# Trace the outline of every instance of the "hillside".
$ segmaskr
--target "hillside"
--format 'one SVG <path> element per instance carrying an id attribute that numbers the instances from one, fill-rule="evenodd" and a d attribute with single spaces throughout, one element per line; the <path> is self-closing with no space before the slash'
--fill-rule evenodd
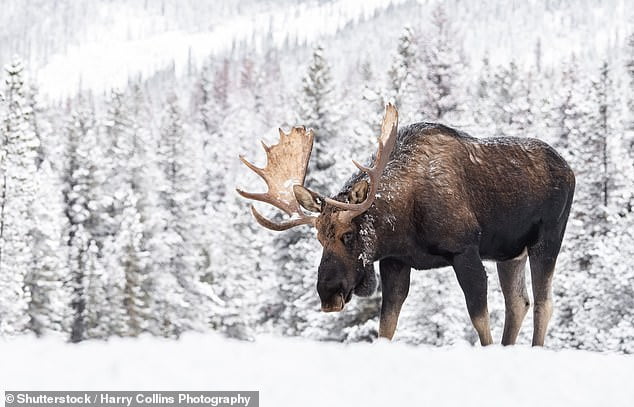
<path id="1" fill-rule="evenodd" d="M 392 49 L 403 26 L 407 25 L 424 30 L 428 15 L 436 3 L 432 0 L 345 0 L 281 0 L 258 2 L 248 0 L 207 2 L 164 0 L 160 2 L 134 1 L 62 0 L 53 3 L 39 0 L 7 0 L 3 6 L 3 14 L 0 18 L 0 40 L 5 45 L 0 51 L 0 62 L 6 63 L 15 55 L 24 59 L 38 80 L 42 92 L 55 97 L 72 95 L 78 88 L 102 91 L 126 85 L 129 77 L 150 76 L 155 72 L 173 65 L 180 76 L 200 67 L 209 56 L 223 57 L 233 53 L 262 54 L 271 49 L 300 48 L 318 41 L 328 44 L 335 42 L 336 53 L 353 54 L 370 58 L 373 64 L 379 64 L 385 49 Z M 464 42 L 462 50 L 471 66 L 475 68 L 486 53 L 495 65 L 515 61 L 523 65 L 532 64 L 538 52 L 543 66 L 552 66 L 574 53 L 583 61 L 607 53 L 618 59 L 618 48 L 623 45 L 631 29 L 634 13 L 625 0 L 612 0 L 599 4 L 595 1 L 503 2 L 490 0 L 471 4 L 452 0 L 443 3 Z M 337 70 L 339 75 L 346 75 L 345 64 Z"/>

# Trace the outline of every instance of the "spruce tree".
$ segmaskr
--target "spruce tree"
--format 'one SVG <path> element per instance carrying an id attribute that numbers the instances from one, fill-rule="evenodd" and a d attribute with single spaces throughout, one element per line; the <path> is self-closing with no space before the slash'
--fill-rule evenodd
<path id="1" fill-rule="evenodd" d="M 75 325 L 81 323 L 81 332 L 74 325 L 72 333 L 71 341 L 76 342 L 87 338 L 105 339 L 114 334 L 111 324 L 112 322 L 111 303 L 108 292 L 112 290 L 111 282 L 108 278 L 110 271 L 106 268 L 101 259 L 101 253 L 103 249 L 100 249 L 96 241 L 91 239 L 81 253 L 82 275 L 81 299 L 84 309 L 81 315 L 81 321 L 75 319 Z"/>
<path id="2" fill-rule="evenodd" d="M 463 97 L 458 91 L 462 88 L 461 77 L 465 69 L 465 62 L 460 53 L 460 43 L 456 40 L 457 34 L 446 11 L 442 5 L 437 5 L 432 12 L 430 29 L 426 34 L 421 57 L 425 74 L 423 80 L 424 99 L 420 108 L 426 121 L 438 121 L 450 119 L 456 120 L 455 113 L 460 109 L 460 102 Z"/>
<path id="3" fill-rule="evenodd" d="M 37 151 L 39 143 L 30 123 L 31 110 L 25 98 L 24 68 L 20 61 L 16 61 L 6 68 L 5 115 L 2 119 L 0 161 L 0 289 L 4 292 L 0 299 L 0 334 L 20 333 L 26 329 L 29 321 L 28 308 L 30 293 L 25 281 L 32 259 L 32 249 L 30 232 L 32 228 L 31 207 L 36 194 L 36 184 L 35 180 Z"/>
<path id="4" fill-rule="evenodd" d="M 49 331 L 68 332 L 70 325 L 70 308 L 68 302 L 71 293 L 69 289 L 68 248 L 64 243 L 67 226 L 64 211 L 61 181 L 50 165 L 49 160 L 44 160 L 37 174 L 38 191 L 31 210 L 32 219 L 34 223 L 30 233 L 30 238 L 32 245 L 32 263 L 27 274 L 26 283 L 30 293 L 29 312 L 29 328 L 39 336 Z"/>
<path id="5" fill-rule="evenodd" d="M 602 157 L 603 145 L 600 127 L 600 103 L 598 95 L 593 89 L 592 82 L 573 58 L 564 68 L 560 80 L 561 92 L 554 106 L 555 132 L 560 136 L 555 143 L 575 173 L 576 179 L 575 199 L 568 222 L 566 235 L 559 268 L 559 284 L 553 287 L 559 310 L 554 319 L 556 327 L 551 334 L 559 340 L 574 347 L 590 347 L 595 340 L 595 331 L 601 328 L 593 311 L 601 300 L 600 288 L 604 285 L 599 282 L 606 268 L 605 259 L 600 253 L 601 242 L 607 230 L 606 208 L 603 204 L 603 168 Z"/>
<path id="6" fill-rule="evenodd" d="M 417 98 L 417 93 L 420 92 L 420 61 L 417 49 L 416 36 L 414 30 L 407 25 L 399 37 L 396 51 L 392 58 L 392 61 L 388 73 L 387 97 L 399 110 L 399 114 L 401 122 L 409 122 L 413 120 L 415 116 L 414 112 L 415 108 L 412 105 Z"/>
<path id="7" fill-rule="evenodd" d="M 316 135 L 311 159 L 308 172 L 308 184 L 325 193 L 330 193 L 332 175 L 329 171 L 336 161 L 332 146 L 338 134 L 336 125 L 337 119 L 337 108 L 331 74 L 331 68 L 324 55 L 324 48 L 318 44 L 313 50 L 312 56 L 307 71 L 303 77 L 301 91 L 298 98 L 299 110 L 299 122 L 308 128 L 312 128 Z"/>
<path id="8" fill-rule="evenodd" d="M 472 102 L 473 122 L 475 125 L 474 133 L 489 136 L 495 134 L 495 124 L 493 111 L 495 87 L 495 83 L 489 57 L 487 52 L 483 58 Z"/>
<path id="9" fill-rule="evenodd" d="M 72 291 L 71 300 L 72 313 L 71 334 L 71 341 L 78 342 L 88 337 L 87 327 L 93 332 L 94 315 L 100 314 L 101 310 L 87 309 L 86 287 L 92 287 L 100 282 L 93 282 L 89 280 L 98 276 L 102 267 L 99 263 L 98 247 L 95 238 L 100 221 L 100 203 L 99 188 L 104 182 L 103 162 L 96 137 L 95 120 L 92 112 L 86 105 L 84 99 L 79 99 L 75 110 L 66 124 L 67 141 L 66 162 L 64 173 L 64 209 L 68 226 L 68 264 L 71 281 L 70 286 Z M 90 303 L 100 307 L 105 299 Z M 87 318 L 87 311 L 91 314 L 90 324 Z"/>
<path id="10" fill-rule="evenodd" d="M 372 70 L 372 66 L 368 60 L 365 60 L 361 67 L 363 84 L 363 88 L 361 96 L 362 100 L 362 111 L 360 119 L 364 126 L 358 132 L 358 138 L 361 139 L 359 151 L 370 150 L 376 145 L 376 137 L 380 133 L 382 118 L 385 107 L 385 102 L 382 94 L 382 90 Z"/>
<path id="11" fill-rule="evenodd" d="M 501 66 L 497 68 L 493 76 L 494 85 L 492 105 L 490 113 L 495 129 L 495 135 L 500 136 L 515 136 L 514 122 L 518 104 L 520 103 L 522 95 L 520 74 L 517 65 L 513 61 L 507 66 Z"/>
<path id="12" fill-rule="evenodd" d="M 630 213 L 634 212 L 634 175 L 634 34 L 630 34 L 626 47 L 626 55 L 625 66 L 628 76 L 624 78 L 625 82 L 620 86 L 616 82 L 613 92 L 607 94 L 613 95 L 613 110 L 615 118 L 622 115 L 622 131 L 613 132 L 615 140 L 611 148 L 614 158 L 612 162 L 613 168 L 609 173 L 611 174 L 609 183 L 614 191 L 610 196 L 610 200 L 618 216 L 625 217 Z M 624 96 L 626 103 L 626 109 L 621 111 L 618 98 L 621 93 L 617 89 L 624 89 Z"/>
<path id="13" fill-rule="evenodd" d="M 593 81 L 592 87 L 593 93 L 596 98 L 595 114 L 596 118 L 597 142 L 597 149 L 599 153 L 602 166 L 601 171 L 601 184 L 600 189 L 602 193 L 602 198 L 603 204 L 607 209 L 609 197 L 609 175 L 608 170 L 609 166 L 608 135 L 612 133 L 612 129 L 610 124 L 612 113 L 611 108 L 613 100 L 609 100 L 612 93 L 612 82 L 609 65 L 606 59 L 601 65 L 599 69 L 599 76 L 597 80 Z"/>
<path id="14" fill-rule="evenodd" d="M 165 113 L 162 122 L 157 157 L 161 178 L 158 188 L 158 208 L 160 219 L 157 230 L 149 243 L 151 251 L 155 253 L 153 260 L 155 290 L 171 292 L 166 298 L 154 298 L 152 308 L 163 315 L 156 315 L 160 334 L 171 336 L 177 336 L 189 329 L 203 330 L 208 324 L 210 301 L 207 284 L 202 282 L 200 217 L 202 212 L 202 201 L 197 189 L 202 175 L 198 171 L 200 164 L 196 154 L 201 150 L 198 141 L 188 135 L 184 126 L 182 112 L 175 94 L 168 97 Z"/>

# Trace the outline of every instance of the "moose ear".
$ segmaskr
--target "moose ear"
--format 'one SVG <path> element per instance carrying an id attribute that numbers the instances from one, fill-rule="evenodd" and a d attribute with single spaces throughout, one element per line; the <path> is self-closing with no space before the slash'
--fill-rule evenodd
<path id="1" fill-rule="evenodd" d="M 367 181 L 363 180 L 356 183 L 350 190 L 348 194 L 348 202 L 351 204 L 357 204 L 361 203 L 365 201 L 369 190 L 369 185 Z"/>
<path id="2" fill-rule="evenodd" d="M 293 185 L 293 191 L 295 196 L 299 204 L 305 209 L 312 212 L 321 212 L 321 205 L 322 201 L 319 196 L 319 195 L 313 192 L 302 186 L 298 185 Z"/>

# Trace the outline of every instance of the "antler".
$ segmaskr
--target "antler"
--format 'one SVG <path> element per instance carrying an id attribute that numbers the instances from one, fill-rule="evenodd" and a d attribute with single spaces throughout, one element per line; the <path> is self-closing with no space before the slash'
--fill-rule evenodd
<path id="1" fill-rule="evenodd" d="M 347 215 L 351 218 L 358 216 L 368 210 L 376 198 L 380 178 L 383 171 L 389 162 L 390 156 L 396 143 L 398 122 L 398 113 L 395 107 L 388 102 L 382 124 L 378 147 L 373 166 L 368 168 L 353 160 L 355 166 L 367 174 L 370 180 L 370 190 L 364 201 L 358 204 L 353 204 L 341 202 L 330 198 L 324 198 L 325 202 L 331 205 L 349 212 Z"/>
<path id="2" fill-rule="evenodd" d="M 239 194 L 248 199 L 256 200 L 270 204 L 280 209 L 290 216 L 291 220 L 278 223 L 264 217 L 251 204 L 251 211 L 260 225 L 272 230 L 281 231 L 296 226 L 306 224 L 314 225 L 316 217 L 306 215 L 300 207 L 293 192 L 293 185 L 303 185 L 313 145 L 314 136 L 312 130 L 307 130 L 303 127 L 293 127 L 288 136 L 279 128 L 280 142 L 270 147 L 262 142 L 267 155 L 267 163 L 265 168 L 259 168 L 249 162 L 240 154 L 240 160 L 248 167 L 266 181 L 268 189 L 267 193 L 252 193 L 236 189 Z"/>

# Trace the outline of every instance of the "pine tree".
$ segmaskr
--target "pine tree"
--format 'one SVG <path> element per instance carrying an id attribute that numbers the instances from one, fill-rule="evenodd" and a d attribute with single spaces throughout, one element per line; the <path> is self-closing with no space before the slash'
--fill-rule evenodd
<path id="1" fill-rule="evenodd" d="M 549 119 L 550 127 L 553 132 L 554 146 L 560 150 L 566 159 L 570 159 L 570 140 L 578 133 L 575 124 L 579 119 L 582 113 L 577 95 L 581 92 L 580 88 L 579 68 L 575 56 L 564 66 L 560 79 L 560 84 L 555 95 Z"/>
<path id="2" fill-rule="evenodd" d="M 99 275 L 101 267 L 95 238 L 100 221 L 98 212 L 100 208 L 99 186 L 104 182 L 104 174 L 101 166 L 103 162 L 95 133 L 95 121 L 92 111 L 85 107 L 85 100 L 79 99 L 75 110 L 66 125 L 67 140 L 66 165 L 64 172 L 64 209 L 68 225 L 68 264 L 71 280 L 72 297 L 71 302 L 73 313 L 71 331 L 71 341 L 78 342 L 88 337 L 87 329 L 93 330 L 94 316 L 89 323 L 86 314 L 99 315 L 99 310 L 87 308 L 85 287 L 92 287 L 99 282 L 89 281 Z M 97 307 L 104 299 L 94 301 Z"/>
<path id="3" fill-rule="evenodd" d="M 146 283 L 148 265 L 142 261 L 143 254 L 149 244 L 149 234 L 154 226 L 155 220 L 151 219 L 155 202 L 149 191 L 152 165 L 147 130 L 140 125 L 143 119 L 143 97 L 138 86 L 129 94 L 112 91 L 106 119 L 103 139 L 109 171 L 108 181 L 104 184 L 101 195 L 106 204 L 107 213 L 102 215 L 106 237 L 101 245 L 103 249 L 100 258 L 108 273 L 108 294 L 110 310 L 109 323 L 113 334 L 124 336 L 140 334 L 143 323 L 139 317 L 148 314 L 149 295 L 145 290 L 149 287 Z M 143 221 L 149 223 L 145 227 Z"/>
<path id="4" fill-rule="evenodd" d="M 29 121 L 35 137 L 38 141 L 39 145 L 37 152 L 36 165 L 38 169 L 45 158 L 45 147 L 42 141 L 44 136 L 42 127 L 40 121 L 40 116 L 43 112 L 42 106 L 40 104 L 37 86 L 35 84 L 31 84 L 25 97 L 27 103 L 30 109 Z"/>
<path id="5" fill-rule="evenodd" d="M 159 333 L 163 335 L 176 336 L 187 330 L 193 329 L 200 330 L 205 329 L 210 312 L 206 307 L 210 306 L 210 301 L 207 284 L 201 282 L 200 216 L 202 212 L 202 202 L 197 189 L 201 176 L 196 170 L 200 167 L 200 163 L 196 158 L 196 153 L 201 150 L 195 139 L 186 137 L 182 114 L 177 97 L 172 94 L 167 101 L 166 111 L 162 123 L 157 157 L 162 179 L 158 187 L 158 202 L 161 221 L 149 244 L 151 250 L 155 255 L 153 261 L 155 290 L 170 291 L 168 298 L 153 298 L 153 311 L 163 313 L 157 316 Z"/>
<path id="6" fill-rule="evenodd" d="M 425 72 L 423 82 L 424 100 L 420 108 L 425 119 L 431 121 L 437 121 L 450 119 L 447 115 L 454 114 L 458 111 L 460 106 L 459 102 L 463 97 L 458 92 L 461 87 L 461 76 L 465 69 L 465 62 L 459 52 L 460 48 L 458 41 L 456 40 L 457 34 L 443 6 L 439 4 L 432 12 L 430 30 L 426 35 L 421 57 Z"/>
<path id="7" fill-rule="evenodd" d="M 332 174 L 328 171 L 336 163 L 332 145 L 338 134 L 336 124 L 337 120 L 336 115 L 337 109 L 333 93 L 333 85 L 331 76 L 330 67 L 324 56 L 324 48 L 318 44 L 313 50 L 312 57 L 307 71 L 302 80 L 302 90 L 298 98 L 299 108 L 299 122 L 315 131 L 315 139 L 312 157 L 309 165 L 308 176 L 308 183 L 313 187 L 326 193 L 330 192 Z"/>
<path id="8" fill-rule="evenodd" d="M 634 188 L 630 187 L 634 184 L 634 34 L 630 34 L 626 50 L 627 55 L 625 66 L 628 75 L 625 79 L 626 84 L 615 84 L 612 98 L 612 110 L 615 117 L 623 116 L 621 131 L 613 132 L 614 136 L 610 155 L 613 156 L 609 183 L 614 191 L 610 196 L 611 203 L 620 217 L 625 217 L 634 210 Z M 623 96 L 626 102 L 626 106 L 624 110 L 619 109 L 619 93 L 615 90 L 620 88 L 625 89 Z"/>
<path id="9" fill-rule="evenodd" d="M 634 354 L 634 268 L 626 259 L 634 259 L 634 247 L 631 243 L 634 238 L 634 212 L 628 212 L 612 219 L 607 233 L 600 242 L 606 266 L 599 281 L 593 281 L 593 286 L 599 289 L 598 298 L 595 304 L 595 311 L 591 323 L 601 330 L 596 335 L 594 348 L 602 351 L 607 350 Z"/>
<path id="10" fill-rule="evenodd" d="M 69 287 L 69 271 L 67 265 L 68 248 L 64 243 L 66 226 L 61 190 L 61 182 L 53 171 L 49 161 L 44 160 L 37 174 L 38 190 L 31 212 L 34 223 L 30 235 L 32 246 L 32 263 L 26 278 L 26 284 L 31 295 L 28 312 L 30 319 L 29 328 L 39 336 L 48 331 L 68 332 L 69 326 L 70 309 L 67 302 L 71 294 Z"/>
<path id="11" fill-rule="evenodd" d="M 493 135 L 495 131 L 495 126 L 493 118 L 493 111 L 495 84 L 488 54 L 488 52 L 483 58 L 477 83 L 472 103 L 473 121 L 476 127 L 474 134 Z"/>
<path id="12" fill-rule="evenodd" d="M 608 136 L 611 132 L 610 124 L 611 108 L 612 103 L 608 100 L 609 96 L 612 92 L 612 82 L 610 74 L 608 62 L 604 61 L 600 68 L 598 80 L 594 81 L 592 85 L 594 95 L 595 95 L 597 104 L 595 108 L 596 125 L 597 131 L 597 150 L 599 150 L 602 167 L 601 176 L 601 189 L 603 197 L 603 204 L 607 209 L 609 196 L 608 191 L 609 181 L 608 166 L 609 168 L 608 145 Z"/>
<path id="13" fill-rule="evenodd" d="M 519 70 L 516 64 L 512 61 L 508 67 L 501 66 L 496 69 L 493 79 L 495 84 L 493 94 L 493 102 L 491 108 L 490 115 L 495 128 L 495 135 L 500 136 L 516 136 L 516 121 L 515 116 L 518 112 L 523 101 L 522 98 L 527 96 L 522 94 L 522 87 Z"/>
<path id="14" fill-rule="evenodd" d="M 81 324 L 81 332 L 74 325 L 71 340 L 75 342 L 88 338 L 105 339 L 112 334 L 111 325 L 110 302 L 108 297 L 109 285 L 107 271 L 101 260 L 101 252 L 95 240 L 90 240 L 81 253 L 82 274 L 81 301 L 85 308 L 82 310 L 81 321 L 76 319 L 74 323 L 78 325 Z"/>
<path id="15" fill-rule="evenodd" d="M 103 208 L 95 238 L 99 247 L 103 247 L 105 239 L 115 235 L 118 231 L 122 211 L 123 201 L 131 186 L 133 174 L 129 166 L 135 153 L 135 144 L 132 121 L 122 92 L 113 90 L 108 101 L 108 109 L 103 125 L 102 133 L 99 138 L 99 146 L 103 154 L 104 161 L 102 167 L 105 177 L 104 182 L 100 187 L 98 191 Z"/>
<path id="16" fill-rule="evenodd" d="M 219 64 L 210 59 L 202 67 L 198 83 L 199 105 L 199 112 L 201 120 L 206 132 L 210 134 L 215 134 L 222 131 L 222 121 L 228 111 L 229 105 L 229 97 L 231 89 L 230 73 L 231 65 L 230 61 L 226 59 Z"/>
<path id="17" fill-rule="evenodd" d="M 39 144 L 30 122 L 31 109 L 25 99 L 24 69 L 20 61 L 16 61 L 6 68 L 6 113 L 3 119 L 1 132 L 2 140 L 0 163 L 0 288 L 4 292 L 0 299 L 0 333 L 5 334 L 20 333 L 26 329 L 29 321 L 28 314 L 28 304 L 30 300 L 30 292 L 25 287 L 25 280 L 32 258 L 30 235 L 33 221 L 29 215 L 36 192 L 35 176 L 37 151 Z"/>
<path id="18" fill-rule="evenodd" d="M 121 226 L 115 241 L 122 255 L 121 264 L 125 278 L 123 297 L 123 305 L 125 309 L 128 325 L 123 333 L 135 336 L 146 330 L 146 322 L 149 318 L 149 306 L 150 300 L 147 288 L 148 282 L 146 265 L 148 260 L 147 254 L 144 250 L 144 230 L 141 217 L 137 209 L 137 200 L 133 192 L 125 199 Z"/>
<path id="19" fill-rule="evenodd" d="M 585 230 L 592 236 L 605 233 L 606 207 L 606 195 L 604 190 L 607 166 L 607 116 L 608 112 L 605 104 L 604 85 L 584 78 L 574 96 L 577 101 L 573 109 L 577 109 L 576 120 L 570 123 L 571 133 L 569 141 L 570 145 L 571 165 L 577 177 L 577 204 L 573 211 L 574 218 L 582 220 Z"/>
<path id="20" fill-rule="evenodd" d="M 103 315 L 99 322 L 101 326 L 95 327 L 97 332 L 104 332 L 104 336 L 130 336 L 135 334 L 130 316 L 126 301 L 127 272 L 136 272 L 125 267 L 130 258 L 124 241 L 126 232 L 122 230 L 123 225 L 119 225 L 116 234 L 105 238 L 100 249 L 96 253 L 98 264 L 95 270 L 95 276 L 99 281 L 95 284 L 102 289 L 103 302 L 94 304 L 95 311 L 99 312 Z M 89 312 L 92 307 L 88 306 Z"/>
<path id="21" fill-rule="evenodd" d="M 130 111 L 131 124 L 132 154 L 128 167 L 131 174 L 129 190 L 124 199 L 120 226 L 116 240 L 123 253 L 119 259 L 124 269 L 125 280 L 124 303 L 129 323 L 128 334 L 133 335 L 149 330 L 151 291 L 153 272 L 149 255 L 150 242 L 160 220 L 157 216 L 158 197 L 154 190 L 154 182 L 161 179 L 156 158 L 156 143 L 153 143 L 151 131 L 142 124 L 147 123 L 149 114 L 145 98 L 139 85 L 134 85 L 128 96 L 128 105 L 133 107 Z"/>
<path id="22" fill-rule="evenodd" d="M 419 56 L 417 52 L 416 36 L 412 27 L 406 26 L 399 38 L 396 52 L 393 57 L 388 73 L 387 97 L 399 110 L 399 115 L 402 122 L 410 122 L 414 117 L 414 108 L 412 105 L 417 98 L 416 93 L 420 91 L 419 62 Z"/>
<path id="23" fill-rule="evenodd" d="M 242 339 L 250 339 L 252 326 L 262 317 L 261 309 L 266 307 L 267 301 L 262 301 L 261 294 L 265 291 L 272 293 L 278 289 L 274 286 L 265 287 L 269 276 L 262 266 L 262 259 L 266 256 L 263 252 L 264 241 L 261 237 L 262 231 L 253 223 L 251 215 L 244 202 L 238 202 L 239 197 L 232 197 L 230 201 L 215 207 L 213 212 L 209 214 L 210 222 L 205 226 L 212 231 L 208 245 L 209 253 L 209 263 L 203 280 L 213 288 L 213 293 L 217 296 L 213 301 L 219 305 L 211 317 L 212 328 L 230 337 Z M 237 241 L 233 236 L 242 236 Z"/>
<path id="24" fill-rule="evenodd" d="M 574 58 L 563 70 L 561 81 L 561 93 L 554 107 L 555 129 L 560 138 L 555 142 L 575 173 L 576 177 L 575 203 L 572 208 L 567 228 L 567 236 L 564 242 L 563 255 L 560 262 L 560 284 L 554 288 L 559 306 L 559 311 L 555 318 L 556 329 L 552 333 L 557 339 L 574 347 L 591 347 L 595 340 L 595 332 L 600 328 L 593 311 L 600 300 L 599 290 L 601 277 L 606 267 L 605 260 L 599 250 L 601 242 L 607 230 L 606 208 L 603 204 L 603 170 L 602 157 L 603 145 L 600 127 L 599 113 L 601 104 L 597 93 L 593 91 L 592 82 L 578 66 Z"/>
<path id="25" fill-rule="evenodd" d="M 260 77 L 258 82 L 257 95 L 259 99 L 257 103 L 258 110 L 260 111 L 262 122 L 268 125 L 280 117 L 280 112 L 286 112 L 293 96 L 293 92 L 287 89 L 288 82 L 282 80 L 281 67 L 280 63 L 281 57 L 278 50 L 273 48 L 266 52 L 262 61 L 260 71 Z"/>
<path id="26" fill-rule="evenodd" d="M 517 94 L 510 106 L 510 122 L 509 135 L 517 137 L 525 137 L 529 136 L 534 125 L 535 121 L 535 106 L 537 102 L 534 98 L 535 96 L 533 92 L 534 82 L 534 77 L 535 73 L 531 70 L 519 74 L 524 77 L 519 80 Z"/>
<path id="27" fill-rule="evenodd" d="M 495 134 L 495 124 L 494 117 L 496 113 L 494 109 L 496 87 L 492 68 L 490 62 L 488 52 L 482 59 L 482 64 L 478 77 L 470 104 L 473 117 L 472 121 L 474 125 L 473 135 L 491 136 Z"/>
<path id="28" fill-rule="evenodd" d="M 361 69 L 362 70 L 363 90 L 361 95 L 363 104 L 363 112 L 360 119 L 362 120 L 364 125 L 358 132 L 358 138 L 362 140 L 359 150 L 369 150 L 376 144 L 376 135 L 380 133 L 382 118 L 385 107 L 385 101 L 383 100 L 382 91 L 378 85 L 371 66 L 370 62 L 367 60 L 363 62 Z"/>
<path id="29" fill-rule="evenodd" d="M 202 187 L 202 198 L 206 206 L 218 205 L 224 198 L 227 192 L 223 180 L 226 169 L 223 161 L 226 137 L 224 122 L 229 109 L 230 95 L 229 71 L 231 67 L 229 60 L 225 60 L 214 72 L 214 61 L 209 60 L 202 68 L 197 91 L 200 95 L 200 106 L 198 112 L 203 129 L 201 133 L 204 171 L 204 181 Z M 243 111 L 236 114 L 252 114 L 252 111 Z"/>
<path id="30" fill-rule="evenodd" d="M 211 133 L 217 132 L 213 109 L 214 105 L 213 80 L 213 66 L 211 60 L 204 63 L 201 69 L 199 78 L 198 80 L 194 104 L 198 109 L 200 120 L 206 132 Z"/>

